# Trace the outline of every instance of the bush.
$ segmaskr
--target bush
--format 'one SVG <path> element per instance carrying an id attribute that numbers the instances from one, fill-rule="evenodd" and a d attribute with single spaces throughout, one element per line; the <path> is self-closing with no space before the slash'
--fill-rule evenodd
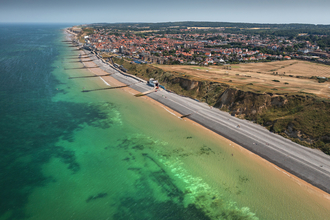
<path id="1" fill-rule="evenodd" d="M 321 83 L 323 83 L 327 81 L 327 78 L 318 78 L 318 82 Z"/>
<path id="2" fill-rule="evenodd" d="M 271 80 L 275 82 L 281 82 L 278 80 Z"/>
<path id="3" fill-rule="evenodd" d="M 322 146 L 321 147 L 320 149 L 326 154 L 330 155 L 330 143 L 328 143 Z"/>

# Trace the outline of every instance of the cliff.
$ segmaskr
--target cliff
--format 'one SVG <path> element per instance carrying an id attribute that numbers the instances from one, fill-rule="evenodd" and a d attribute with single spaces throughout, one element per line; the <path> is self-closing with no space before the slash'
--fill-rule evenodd
<path id="1" fill-rule="evenodd" d="M 291 94 L 281 95 L 273 93 L 260 94 L 249 91 L 243 91 L 229 86 L 223 83 L 203 80 L 179 73 L 175 72 L 166 72 L 153 66 L 144 64 L 134 64 L 121 59 L 115 59 L 114 61 L 124 66 L 130 73 L 146 80 L 150 78 L 155 78 L 167 89 L 179 94 L 193 98 L 225 111 L 229 112 L 234 116 L 247 119 L 264 126 L 271 131 L 277 133 L 294 141 L 300 144 L 314 148 L 317 148 L 330 155 L 330 101 L 322 99 L 312 95 L 304 94 Z"/>
<path id="2" fill-rule="evenodd" d="M 288 95 L 266 94 L 259 94 L 237 90 L 229 87 L 220 97 L 214 107 L 229 111 L 233 115 L 253 121 L 266 127 L 271 131 L 282 135 L 293 140 L 294 141 L 306 146 L 318 148 L 330 155 L 330 102 L 313 96 L 305 95 Z"/>

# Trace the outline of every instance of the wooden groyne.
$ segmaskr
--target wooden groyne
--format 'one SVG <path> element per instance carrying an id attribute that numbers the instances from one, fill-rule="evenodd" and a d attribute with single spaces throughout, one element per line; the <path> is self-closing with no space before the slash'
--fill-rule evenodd
<path id="1" fill-rule="evenodd" d="M 189 113 L 191 114 L 183 115 L 179 118 L 184 118 L 189 116 L 193 114 L 194 113 Z"/>
<path id="2" fill-rule="evenodd" d="M 64 70 L 68 70 L 77 69 L 82 69 L 95 68 L 100 68 L 98 67 L 79 67 L 77 68 L 64 68 Z"/>
<path id="3" fill-rule="evenodd" d="M 64 58 L 67 59 L 78 59 L 87 58 L 91 58 L 89 57 L 77 57 L 75 58 Z"/>
<path id="4" fill-rule="evenodd" d="M 73 63 L 86 62 L 93 62 L 93 60 L 85 60 L 87 61 L 83 60 L 79 60 L 81 61 L 76 61 L 66 62 L 69 63 Z"/>
<path id="5" fill-rule="evenodd" d="M 106 90 L 117 89 L 122 88 L 129 87 L 129 85 L 125 85 L 123 86 L 111 87 L 103 88 L 88 90 L 82 90 L 82 92 L 88 92 L 95 91 Z"/>
<path id="6" fill-rule="evenodd" d="M 139 97 L 144 96 L 153 92 L 157 92 L 157 90 L 153 89 L 148 91 L 147 91 L 143 93 L 139 93 L 134 95 L 135 97 Z"/>

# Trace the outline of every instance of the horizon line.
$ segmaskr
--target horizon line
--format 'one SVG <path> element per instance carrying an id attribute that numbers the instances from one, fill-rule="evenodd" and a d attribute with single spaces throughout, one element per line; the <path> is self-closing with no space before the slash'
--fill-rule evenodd
<path id="1" fill-rule="evenodd" d="M 270 22 L 262 23 L 264 22 L 257 23 L 259 22 L 245 22 L 237 21 L 233 22 L 229 21 L 195 21 L 189 20 L 191 21 L 181 20 L 183 21 L 177 20 L 179 21 L 170 21 L 150 22 L 145 21 L 137 22 L 87 22 L 57 22 L 53 21 L 45 22 L 41 22 L 37 21 L 33 22 L 18 21 L 8 22 L 1 22 L 0 20 L 0 24 L 70 24 L 81 25 L 102 24 L 151 24 L 168 23 L 189 22 L 194 22 L 219 23 L 223 23 L 244 24 L 253 24 L 272 25 L 291 24 L 308 25 L 312 25 L 319 26 L 317 25 L 323 26 L 330 25 L 330 23 L 309 23 L 301 22 L 303 23 L 298 22 L 278 23 L 274 22 L 274 23 Z"/>

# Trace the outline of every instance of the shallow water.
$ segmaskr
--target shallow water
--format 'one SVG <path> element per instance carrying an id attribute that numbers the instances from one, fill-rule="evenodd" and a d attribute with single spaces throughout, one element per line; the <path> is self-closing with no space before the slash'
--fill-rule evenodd
<path id="1" fill-rule="evenodd" d="M 242 149 L 238 146 L 187 120 L 182 120 L 170 114 L 160 106 L 143 98 L 137 98 L 122 90 L 108 90 L 85 93 L 81 92 L 84 87 L 89 89 L 107 87 L 99 78 L 84 78 L 68 79 L 69 76 L 83 76 L 92 75 L 88 70 L 76 69 L 83 65 L 79 63 L 68 63 L 68 58 L 78 54 L 62 42 L 64 35 L 60 30 L 61 26 L 7 26 L 0 26 L 3 34 L 0 38 L 0 69 L 1 75 L 0 102 L 1 106 L 0 131 L 0 187 L 0 219 L 165 219 L 326 219 L 330 213 L 330 201 L 317 191 L 310 189 L 256 156 Z"/>

